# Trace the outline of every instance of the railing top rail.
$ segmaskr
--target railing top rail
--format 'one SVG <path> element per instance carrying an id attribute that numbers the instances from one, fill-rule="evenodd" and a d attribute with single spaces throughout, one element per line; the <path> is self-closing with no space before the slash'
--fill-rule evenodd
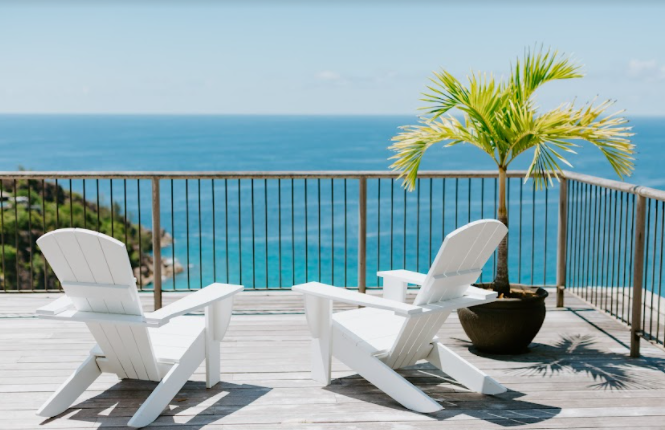
<path id="1" fill-rule="evenodd" d="M 0 172 L 0 179 L 151 179 L 155 178 L 162 179 L 303 179 L 311 178 L 320 179 L 337 178 L 341 179 L 378 178 L 397 178 L 399 174 L 388 171 L 239 171 L 148 171 L 144 172 L 128 171 L 91 171 L 87 172 L 77 171 L 19 171 L 15 172 Z M 494 178 L 498 177 L 498 172 L 494 170 L 478 171 L 464 170 L 466 171 L 420 171 L 418 175 L 421 178 Z M 508 172 L 508 177 L 524 177 L 526 172 L 517 170 Z"/>
<path id="2" fill-rule="evenodd" d="M 662 201 L 665 201 L 665 191 L 647 187 L 627 183 L 619 181 L 602 178 L 569 171 L 565 171 L 564 174 L 567 179 L 598 186 L 610 189 L 637 195 Z"/>
<path id="3" fill-rule="evenodd" d="M 372 178 L 377 179 L 397 179 L 399 174 L 389 171 L 19 171 L 11 172 L 0 172 L 0 179 L 346 179 Z M 656 189 L 598 177 L 569 171 L 565 171 L 563 175 L 565 178 L 610 189 L 638 195 L 658 200 L 665 201 L 665 191 Z M 451 170 L 447 171 L 419 171 L 418 178 L 497 178 L 499 173 L 495 170 Z M 507 177 L 518 178 L 525 177 L 526 171 L 519 170 L 507 171 Z"/>

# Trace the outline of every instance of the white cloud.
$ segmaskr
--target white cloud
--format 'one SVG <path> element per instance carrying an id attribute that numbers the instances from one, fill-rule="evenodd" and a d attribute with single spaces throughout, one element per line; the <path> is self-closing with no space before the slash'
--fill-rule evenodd
<path id="1" fill-rule="evenodd" d="M 320 80 L 330 82 L 336 82 L 340 83 L 345 81 L 343 77 L 337 72 L 332 71 L 328 70 L 324 70 L 326 71 L 321 71 L 316 74 L 315 77 Z"/>
<path id="2" fill-rule="evenodd" d="M 659 63 L 655 60 L 641 60 L 633 59 L 629 61 L 628 66 L 627 73 L 629 77 L 647 81 L 652 81 L 665 80 L 665 65 Z"/>

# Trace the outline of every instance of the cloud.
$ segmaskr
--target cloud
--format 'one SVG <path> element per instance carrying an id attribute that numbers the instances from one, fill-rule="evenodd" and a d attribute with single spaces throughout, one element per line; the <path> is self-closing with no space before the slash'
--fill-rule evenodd
<path id="1" fill-rule="evenodd" d="M 378 73 L 374 74 L 344 75 L 338 72 L 329 70 L 324 70 L 315 74 L 315 77 L 318 81 L 330 84 L 341 85 L 353 84 L 360 85 L 384 85 L 393 82 L 398 76 L 396 72 L 392 71 Z"/>
<path id="2" fill-rule="evenodd" d="M 628 66 L 627 73 L 629 77 L 650 82 L 662 80 L 665 80 L 665 65 L 659 63 L 655 60 L 641 60 L 633 59 L 629 61 Z"/>
<path id="3" fill-rule="evenodd" d="M 346 82 L 346 81 L 342 76 L 342 75 L 337 72 L 328 70 L 324 70 L 317 73 L 315 76 L 318 80 L 329 82 L 333 82 L 340 83 Z"/>

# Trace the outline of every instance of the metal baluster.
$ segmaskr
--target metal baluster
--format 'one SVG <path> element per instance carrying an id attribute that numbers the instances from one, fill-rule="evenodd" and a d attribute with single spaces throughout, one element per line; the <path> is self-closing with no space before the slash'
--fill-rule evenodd
<path id="1" fill-rule="evenodd" d="M 459 192 L 459 178 L 455 178 L 455 229 L 459 228 L 458 227 L 458 214 L 459 210 L 458 206 L 459 200 L 458 202 Z"/>
<path id="2" fill-rule="evenodd" d="M 442 226 L 441 242 L 442 244 L 445 238 L 445 209 L 446 203 L 445 205 L 446 197 L 446 178 L 443 178 L 442 181 Z"/>
<path id="3" fill-rule="evenodd" d="M 598 287 L 599 291 L 603 290 L 602 301 L 603 305 L 602 306 L 603 310 L 607 310 L 607 304 L 608 298 L 606 286 L 607 282 L 607 277 L 603 278 L 603 271 L 607 266 L 607 250 L 609 243 L 607 242 L 608 230 L 608 222 L 607 218 L 608 206 L 607 198 L 608 190 L 603 190 L 602 196 L 603 208 L 603 232 L 601 250 L 600 280 Z"/>
<path id="4" fill-rule="evenodd" d="M 628 197 L 629 200 L 633 199 L 631 205 L 633 209 L 629 211 L 627 207 L 627 221 L 628 219 L 628 214 L 632 215 L 630 223 L 631 229 L 630 238 L 629 236 L 628 241 L 630 248 L 629 255 L 634 256 L 634 247 L 633 247 L 635 235 L 636 213 L 637 210 L 635 196 L 634 194 Z M 632 291 L 628 296 L 628 304 L 626 312 L 628 313 L 628 324 L 632 324 L 632 312 L 627 311 L 632 310 Z M 628 265 L 628 269 L 630 274 L 629 279 L 634 279 L 634 261 L 631 261 L 631 264 Z M 625 262 L 627 259 L 625 257 Z M 627 226 L 626 229 L 627 232 Z"/>
<path id="5" fill-rule="evenodd" d="M 493 213 L 497 216 L 498 216 L 498 211 L 497 207 L 498 203 L 498 181 L 496 177 L 494 180 L 494 209 Z M 493 275 L 494 279 L 496 277 L 497 265 L 497 252 L 496 249 L 493 253 Z M 457 212 L 457 204 L 456 206 L 456 214 Z"/>
<path id="6" fill-rule="evenodd" d="M 653 319 L 654 299 L 655 293 L 656 271 L 656 262 L 657 252 L 656 247 L 657 243 L 658 221 L 658 202 L 654 201 L 655 210 L 654 227 L 653 250 L 652 264 L 651 297 L 650 304 L 649 327 L 649 338 L 653 340 Z M 662 237 L 662 230 L 661 235 Z"/>
<path id="7" fill-rule="evenodd" d="M 264 235 L 265 239 L 264 256 L 264 263 L 265 267 L 264 271 L 265 275 L 265 288 L 269 289 L 268 274 L 269 267 L 268 262 L 268 215 L 267 184 L 267 179 L 264 179 Z"/>
<path id="8" fill-rule="evenodd" d="M 18 222 L 18 215 L 17 192 L 17 181 L 15 178 L 13 181 L 14 206 L 15 224 L 15 250 L 16 280 L 16 290 L 21 290 L 20 281 L 20 251 L 18 237 L 18 229 L 19 231 Z"/>
<path id="9" fill-rule="evenodd" d="M 309 273 L 308 254 L 309 254 L 308 249 L 308 190 L 307 183 L 308 183 L 307 179 L 304 179 L 304 210 L 305 218 L 304 222 L 305 232 L 305 282 L 309 282 L 309 278 L 308 273 Z"/>
<path id="10" fill-rule="evenodd" d="M 7 292 L 6 279 L 7 278 L 6 273 L 7 273 L 5 265 L 5 252 L 4 221 L 4 217 L 5 203 L 4 196 L 5 192 L 4 187 L 0 187 L 0 193 L 3 198 L 0 202 L 0 240 L 2 244 L 1 249 L 2 266 L 3 278 L 2 280 L 3 284 L 3 290 Z M 46 213 L 43 209 L 43 218 L 45 221 Z M 42 203 L 44 200 L 44 192 L 42 192 Z M 44 265 L 46 272 L 46 265 Z"/>
<path id="11" fill-rule="evenodd" d="M 658 298 L 662 297 L 662 284 L 663 256 L 665 237 L 665 202 L 661 202 L 661 227 L 660 250 L 659 276 L 658 285 Z M 660 322 L 661 304 L 662 300 L 659 299 L 656 313 L 657 317 L 656 328 L 656 332 L 655 339 L 658 341 L 660 334 Z M 652 288 L 652 298 L 655 294 Z M 652 308 L 652 316 L 653 314 L 653 306 Z"/>
<path id="12" fill-rule="evenodd" d="M 403 243 L 403 269 L 406 269 L 406 252 L 407 232 L 407 219 L 406 214 L 407 216 L 407 191 L 404 187 L 403 208 L 403 234 L 404 238 Z"/>
<path id="13" fill-rule="evenodd" d="M 253 177 L 250 181 L 251 187 L 251 219 L 252 241 L 252 288 L 255 289 L 256 287 L 256 271 L 255 248 L 255 224 L 254 191 L 254 180 Z"/>
<path id="14" fill-rule="evenodd" d="M 73 198 L 72 183 L 72 179 L 69 179 L 69 196 L 70 216 L 70 227 L 74 228 L 73 221 Z M 112 197 L 111 199 L 111 210 L 112 208 Z M 29 185 L 29 180 L 28 183 Z"/>
<path id="15" fill-rule="evenodd" d="M 468 195 L 467 214 L 467 223 L 471 223 L 471 178 L 468 178 Z"/>
<path id="16" fill-rule="evenodd" d="M 393 238 L 394 240 L 394 178 L 391 178 L 390 181 L 391 192 L 390 203 L 391 208 L 390 213 L 390 270 L 394 269 L 393 268 L 394 244 Z"/>
<path id="17" fill-rule="evenodd" d="M 294 181 L 295 180 L 291 179 L 291 252 L 292 256 L 291 260 L 292 270 L 292 285 L 295 285 L 295 231 L 294 214 L 295 210 L 294 197 Z M 345 180 L 345 210 L 346 208 L 346 178 Z M 345 249 L 345 256 L 346 254 L 346 247 Z M 345 264 L 346 266 L 346 259 Z"/>
<path id="18" fill-rule="evenodd" d="M 523 188 L 524 180 L 520 179 L 519 184 L 520 184 L 519 193 L 519 228 L 518 251 L 518 283 L 522 282 L 521 272 L 522 268 L 522 244 L 523 222 Z"/>
<path id="19" fill-rule="evenodd" d="M 97 231 L 100 232 L 101 228 L 100 215 L 101 211 L 100 202 L 99 181 L 99 179 L 96 179 L 96 199 L 97 221 Z M 140 180 L 137 180 L 137 185 L 139 181 Z M 58 193 L 59 195 L 59 191 L 58 189 Z M 140 220 L 139 223 L 140 225 Z"/>
<path id="20" fill-rule="evenodd" d="M 377 211 L 378 209 L 377 216 L 377 274 L 380 269 L 380 242 L 381 214 L 381 180 L 379 177 L 377 180 Z M 378 275 L 376 276 L 377 286 L 380 286 L 380 279 Z"/>
<path id="21" fill-rule="evenodd" d="M 317 245 L 318 251 L 317 249 L 318 254 L 317 258 L 318 280 L 320 283 L 321 279 L 321 192 L 320 177 L 317 180 L 317 208 L 318 230 L 317 228 L 318 234 Z"/>
<path id="22" fill-rule="evenodd" d="M 111 179 L 109 180 L 110 184 L 110 197 L 111 205 L 110 203 L 111 215 L 111 237 L 114 237 L 114 216 L 113 195 L 113 180 Z M 71 203 L 72 198 L 71 187 L 71 179 L 70 181 L 70 205 Z"/>
<path id="23" fill-rule="evenodd" d="M 152 211 L 152 236 L 153 258 L 153 282 L 154 310 L 162 308 L 162 276 L 161 245 L 161 206 L 160 179 L 156 177 L 151 178 L 152 192 Z"/>
<path id="24" fill-rule="evenodd" d="M 82 185 L 83 191 L 82 189 L 83 197 L 83 225 L 87 230 L 87 207 L 86 190 L 85 179 L 82 180 Z M 45 213 L 43 212 L 43 213 L 45 217 Z"/>
<path id="25" fill-rule="evenodd" d="M 612 263 L 610 264 L 608 263 L 611 269 L 611 278 L 610 282 L 611 292 L 611 296 L 613 300 L 615 310 L 609 309 L 612 316 L 617 316 L 618 312 L 618 304 L 619 300 L 618 295 L 618 287 L 616 293 L 616 300 L 614 300 L 615 296 L 615 269 L 617 265 L 617 258 L 616 247 L 617 237 L 616 233 L 617 225 L 617 197 L 618 195 L 616 189 L 614 192 L 614 197 L 612 198 L 614 214 L 612 222 L 612 253 L 611 251 Z M 620 226 L 620 222 L 618 225 Z"/>
<path id="26" fill-rule="evenodd" d="M 187 256 L 187 289 L 191 291 L 191 284 L 190 261 L 190 236 L 189 231 L 190 227 L 189 216 L 189 192 L 188 179 L 185 179 L 185 188 L 186 200 L 185 204 L 186 210 L 186 241 L 187 247 L 186 249 L 187 253 L 186 258 Z"/>
<path id="27" fill-rule="evenodd" d="M 211 179 L 212 208 L 212 229 L 213 239 L 212 243 L 213 249 L 213 281 L 215 282 L 217 281 L 216 258 L 216 222 L 215 199 L 215 186 L 214 179 Z"/>
<path id="28" fill-rule="evenodd" d="M 645 244 L 645 254 L 643 267 L 635 267 L 635 271 L 638 271 L 638 269 L 643 272 L 643 283 L 644 289 L 648 283 L 649 250 L 651 218 L 651 202 L 650 198 L 645 200 L 646 212 L 646 224 L 644 230 Z M 641 328 L 643 329 L 645 325 L 645 319 L 646 301 L 640 303 L 642 307 L 641 314 L 642 319 L 641 322 Z M 637 286 L 633 285 L 634 289 Z M 642 289 L 640 286 L 640 290 Z"/>
<path id="29" fill-rule="evenodd" d="M 358 202 L 359 208 L 358 213 L 359 217 L 358 252 L 358 291 L 365 294 L 366 288 L 366 245 L 367 201 L 367 178 L 362 176 L 359 180 L 359 198 Z"/>
<path id="30" fill-rule="evenodd" d="M 530 273 L 531 271 L 530 280 L 530 284 L 533 285 L 534 283 L 534 275 L 535 243 L 535 209 L 536 205 L 535 196 L 536 187 L 535 185 L 535 181 L 532 181 L 532 224 L 531 228 L 532 232 L 531 251 L 531 264 Z"/>
<path id="31" fill-rule="evenodd" d="M 279 283 L 279 288 L 283 288 L 282 277 L 282 230 L 281 223 L 282 225 L 281 216 L 281 179 L 279 178 L 277 179 L 278 183 L 278 261 Z"/>
<path id="32" fill-rule="evenodd" d="M 138 225 L 139 259 L 138 263 L 139 267 L 139 289 L 142 290 L 143 288 L 142 265 L 142 236 L 141 213 L 141 208 L 140 185 L 140 181 L 141 180 L 137 179 L 137 195 L 138 217 Z M 99 232 L 99 216 L 100 212 L 99 207 L 99 181 L 97 178 L 96 182 L 97 188 L 97 208 L 98 228 Z M 188 248 L 189 250 L 189 243 Z"/>
<path id="33" fill-rule="evenodd" d="M 46 214 L 45 191 L 45 180 L 42 180 L 42 228 L 43 234 L 46 234 Z M 42 252 L 42 262 L 44 270 L 44 289 L 48 291 L 48 274 L 49 268 L 46 262 L 46 257 Z M 4 231 L 3 234 L 3 239 L 2 237 L 3 249 L 2 255 L 3 263 L 3 274 L 4 272 Z M 4 230 L 4 226 L 0 227 Z M 4 280 L 3 282 L 3 288 L 4 286 Z M 84 206 L 85 209 L 85 203 Z"/>
<path id="34" fill-rule="evenodd" d="M 417 216 L 416 229 L 416 271 L 419 271 L 419 262 L 420 240 L 420 200 L 421 180 L 417 178 L 417 208 L 416 212 Z"/>
<path id="35" fill-rule="evenodd" d="M 29 248 L 30 270 L 30 290 L 34 290 L 34 272 L 33 255 L 32 232 L 32 213 L 31 192 L 30 181 L 28 178 L 26 181 L 28 196 L 27 208 L 28 214 L 28 238 Z"/>
<path id="36" fill-rule="evenodd" d="M 175 250 L 176 234 L 174 226 L 174 181 L 172 178 L 170 181 L 170 190 L 171 194 L 170 198 L 171 208 L 171 227 L 172 241 L 171 245 L 172 249 L 172 272 L 173 290 L 176 290 L 176 272 L 175 270 L 176 254 Z M 126 219 L 126 203 L 125 205 L 125 221 Z"/>
<path id="37" fill-rule="evenodd" d="M 335 258 L 335 252 L 334 220 L 335 216 L 334 215 L 334 180 L 332 177 L 330 180 L 331 204 L 331 284 L 335 286 L 334 280 Z"/>
<path id="38" fill-rule="evenodd" d="M 548 228 L 548 192 L 549 188 L 545 187 L 545 200 L 544 223 L 544 233 L 543 256 L 543 286 L 547 285 L 547 276 L 546 278 L 547 272 L 547 244 L 548 234 L 547 236 Z M 564 264 L 563 260 L 561 264 Z M 562 281 L 565 282 L 565 279 Z M 562 180 L 565 181 L 565 179 Z"/>
<path id="39" fill-rule="evenodd" d="M 344 284 L 345 288 L 348 287 L 347 280 L 347 248 L 348 244 L 347 237 L 348 232 L 347 227 L 347 215 L 348 217 L 347 208 L 347 180 L 345 177 L 344 182 L 344 203 L 343 207 L 344 217 Z"/>
<path id="40" fill-rule="evenodd" d="M 59 191 L 58 180 L 56 177 L 55 182 L 55 193 L 56 213 L 56 229 L 59 229 Z"/>
<path id="41" fill-rule="evenodd" d="M 624 201 L 625 193 L 621 192 L 619 195 L 619 199 L 620 199 L 618 204 L 619 208 L 619 238 L 618 259 L 617 276 L 616 281 L 618 284 L 622 274 L 621 260 L 622 252 L 622 245 L 626 241 L 622 242 L 622 236 L 626 234 L 623 229 L 623 217 Z M 625 283 L 622 283 L 621 289 L 621 293 L 619 294 L 619 285 L 617 285 L 617 293 L 621 298 L 621 316 L 619 313 L 619 300 L 617 300 L 616 313 L 617 317 L 621 320 L 624 320 L 624 311 L 625 297 L 624 293 L 625 289 Z M 624 260 L 624 266 L 623 270 L 625 271 L 625 257 Z M 624 280 L 625 278 L 625 273 L 624 274 Z"/>
<path id="42" fill-rule="evenodd" d="M 428 263 L 431 264 L 432 260 L 432 216 L 433 194 L 433 180 L 434 179 L 430 178 L 429 183 L 429 230 L 428 234 L 429 238 L 428 243 Z"/>
<path id="43" fill-rule="evenodd" d="M 127 206 L 127 180 L 125 179 L 123 180 L 123 184 L 124 192 L 123 190 L 124 198 L 124 208 L 123 212 L 124 216 L 125 238 L 125 245 L 127 249 L 129 249 L 128 244 L 128 234 L 129 226 L 128 228 Z"/>
<path id="44" fill-rule="evenodd" d="M 198 239 L 199 245 L 199 261 L 200 283 L 200 288 L 203 288 L 203 284 L 202 275 L 203 271 L 202 246 L 202 225 L 201 218 L 202 220 L 201 209 L 201 181 L 200 177 L 197 181 L 198 205 L 198 231 L 199 241 Z"/>
<path id="45" fill-rule="evenodd" d="M 238 244 L 239 266 L 239 283 L 243 285 L 242 276 L 243 273 L 242 268 L 242 242 L 241 225 L 242 227 L 241 218 L 241 184 L 240 179 L 237 180 L 238 198 Z"/>
<path id="46" fill-rule="evenodd" d="M 228 232 L 229 228 L 228 217 L 228 180 L 226 177 L 224 180 L 224 198 L 225 206 L 224 210 L 225 216 L 225 261 L 226 265 L 225 266 L 226 282 L 229 283 L 230 281 L 229 266 L 229 236 Z"/>

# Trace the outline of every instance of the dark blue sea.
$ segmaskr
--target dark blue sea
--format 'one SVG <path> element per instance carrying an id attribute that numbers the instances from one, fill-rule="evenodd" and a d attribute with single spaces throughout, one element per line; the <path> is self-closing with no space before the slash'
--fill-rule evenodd
<path id="1" fill-rule="evenodd" d="M 256 171 L 387 170 L 390 164 L 388 146 L 401 125 L 416 123 L 416 116 L 225 116 L 73 115 L 0 115 L 0 170 L 71 171 Z M 170 181 L 162 181 L 162 226 L 175 237 L 175 256 L 188 270 L 176 277 L 175 288 L 198 288 L 215 280 L 241 283 L 258 288 L 285 286 L 315 280 L 341 285 L 357 285 L 357 181 L 286 181 L 214 181 L 174 181 L 172 198 Z M 377 285 L 376 271 L 401 267 L 425 272 L 444 235 L 470 220 L 494 216 L 494 180 L 422 180 L 418 191 L 405 194 L 399 183 L 388 180 L 368 182 L 368 285 Z M 558 187 L 534 193 L 530 182 L 523 184 L 517 179 L 510 181 L 510 280 L 540 284 L 554 284 Z M 664 166 L 665 118 L 638 117 L 632 119 L 637 149 L 635 174 L 625 181 L 665 190 Z M 426 170 L 488 170 L 496 168 L 490 158 L 474 147 L 462 145 L 450 148 L 432 147 L 420 167 Z M 133 221 L 150 227 L 150 182 L 114 180 L 113 199 Z M 586 143 L 581 145 L 577 155 L 569 156 L 574 171 L 607 178 L 618 179 L 600 152 Z M 100 203 L 109 204 L 111 197 L 109 180 L 100 181 Z M 509 168 L 524 169 L 530 162 L 530 152 Z M 86 195 L 96 199 L 96 183 L 86 180 Z M 490 261 L 483 274 L 484 280 L 490 280 L 494 262 Z M 72 185 L 74 192 L 82 192 L 82 182 L 75 180 Z M 174 288 L 172 279 L 166 279 L 164 289 Z M 162 250 L 165 257 L 171 257 L 172 248 Z M 124 186 L 128 197 L 124 208 Z"/>

